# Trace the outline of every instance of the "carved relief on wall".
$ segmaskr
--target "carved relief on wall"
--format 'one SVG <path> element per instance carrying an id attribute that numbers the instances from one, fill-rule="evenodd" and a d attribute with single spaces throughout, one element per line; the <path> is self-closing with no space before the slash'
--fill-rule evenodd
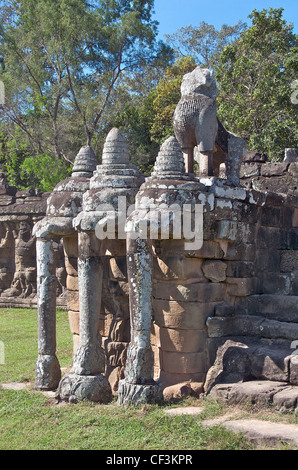
<path id="1" fill-rule="evenodd" d="M 36 279 L 36 240 L 32 233 L 34 222 L 28 218 L 28 220 L 12 220 L 0 222 L 0 303 L 6 302 L 13 305 L 14 300 L 25 299 L 36 301 L 37 292 Z M 55 243 L 55 248 L 57 268 L 56 272 L 57 276 L 57 297 L 64 297 L 66 290 L 66 273 L 65 269 L 63 247 L 61 241 L 57 240 Z M 24 215 L 19 218 L 24 219 Z"/>

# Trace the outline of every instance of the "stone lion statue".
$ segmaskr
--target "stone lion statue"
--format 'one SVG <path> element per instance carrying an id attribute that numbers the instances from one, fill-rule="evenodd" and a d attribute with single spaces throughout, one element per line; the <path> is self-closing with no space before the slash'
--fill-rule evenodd
<path id="1" fill-rule="evenodd" d="M 226 177 L 229 183 L 233 185 L 239 185 L 239 175 L 241 162 L 246 150 L 246 144 L 244 140 L 237 136 L 227 131 L 217 118 L 217 107 L 216 103 L 217 93 L 217 85 L 213 72 L 208 69 L 204 69 L 200 67 L 196 67 L 192 72 L 184 75 L 181 86 L 181 98 L 175 110 L 173 117 L 173 123 L 175 135 L 184 153 L 186 172 L 193 173 L 194 153 L 196 147 L 199 151 L 198 157 L 201 176 L 217 176 L 219 172 L 219 167 L 221 163 L 225 163 L 226 171 Z"/>

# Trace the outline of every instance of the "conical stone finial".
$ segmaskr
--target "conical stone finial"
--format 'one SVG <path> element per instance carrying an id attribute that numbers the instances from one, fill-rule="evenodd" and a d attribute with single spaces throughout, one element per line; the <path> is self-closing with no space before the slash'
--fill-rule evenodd
<path id="1" fill-rule="evenodd" d="M 150 177 L 157 178 L 180 178 L 185 176 L 185 167 L 183 154 L 180 145 L 175 137 L 171 136 L 162 145 L 158 154 L 153 171 Z"/>
<path id="2" fill-rule="evenodd" d="M 129 165 L 129 154 L 127 146 L 124 138 L 122 134 L 119 129 L 113 128 L 108 134 L 104 145 L 102 157 L 102 166 L 109 165 L 107 166 L 116 165 Z"/>
<path id="3" fill-rule="evenodd" d="M 95 170 L 98 163 L 97 159 L 93 150 L 89 145 L 85 145 L 87 146 L 82 147 L 79 152 L 75 159 L 72 171 L 72 177 L 86 177 L 90 178 Z"/>
<path id="4" fill-rule="evenodd" d="M 136 166 L 130 163 L 130 159 L 127 145 L 125 139 L 120 130 L 116 128 L 112 128 L 106 138 L 104 145 L 102 157 L 102 164 L 97 166 L 93 176 L 90 180 L 90 189 L 100 189 L 105 187 L 114 188 L 140 187 L 140 178 L 143 179 Z"/>

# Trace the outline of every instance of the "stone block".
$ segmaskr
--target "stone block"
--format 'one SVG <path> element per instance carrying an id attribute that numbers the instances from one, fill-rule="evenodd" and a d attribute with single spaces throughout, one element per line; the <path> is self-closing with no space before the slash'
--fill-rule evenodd
<path id="1" fill-rule="evenodd" d="M 286 295 L 290 294 L 291 288 L 291 282 L 290 275 L 286 274 L 275 273 L 269 272 L 264 272 L 259 276 L 260 282 L 260 292 L 266 294 L 277 294 Z"/>
<path id="2" fill-rule="evenodd" d="M 232 201 L 228 199 L 220 199 L 216 198 L 215 203 L 214 215 L 217 221 L 218 220 L 223 220 L 227 219 L 230 220 L 233 218 L 232 207 L 233 209 L 232 202 Z"/>
<path id="3" fill-rule="evenodd" d="M 258 208 L 256 205 L 244 203 L 244 202 L 237 201 L 233 201 L 232 205 L 233 207 L 233 220 L 246 223 L 253 224 L 257 222 L 258 218 Z"/>
<path id="4" fill-rule="evenodd" d="M 256 269 L 255 268 L 255 263 L 250 262 L 246 261 L 227 261 L 226 263 L 227 267 L 226 274 L 229 277 L 243 278 L 244 277 L 253 277 L 255 274 Z"/>
<path id="5" fill-rule="evenodd" d="M 225 280 L 226 276 L 227 264 L 221 261 L 217 260 L 209 260 L 204 262 L 202 266 L 202 270 L 204 274 L 205 277 L 213 282 L 221 282 Z"/>
<path id="6" fill-rule="evenodd" d="M 161 347 L 162 351 L 177 352 L 189 353 L 198 352 L 204 351 L 205 347 L 206 337 L 206 331 L 198 330 L 173 329 L 167 328 L 160 328 L 160 335 Z"/>
<path id="7" fill-rule="evenodd" d="M 198 398 L 203 391 L 203 382 L 194 382 L 188 381 L 186 382 L 178 383 L 174 385 L 170 386 L 164 388 L 163 393 L 163 397 L 165 402 L 174 402 L 186 396 L 194 396 Z"/>
<path id="8" fill-rule="evenodd" d="M 274 227 L 274 226 L 279 227 L 281 223 L 281 211 L 282 209 L 278 207 L 273 207 L 265 206 L 262 208 L 261 215 L 261 223 L 262 225 Z"/>
<path id="9" fill-rule="evenodd" d="M 206 372 L 206 352 L 192 353 L 184 353 L 174 352 L 162 351 L 162 370 L 166 372 L 173 373 L 177 373 L 178 370 L 182 374 L 202 373 Z"/>
<path id="10" fill-rule="evenodd" d="M 264 272 L 279 272 L 280 268 L 280 251 L 276 250 L 262 249 L 257 249 L 256 252 L 255 267 L 257 271 Z"/>
<path id="11" fill-rule="evenodd" d="M 298 162 L 293 162 L 289 164 L 288 172 L 291 176 L 298 177 Z"/>
<path id="12" fill-rule="evenodd" d="M 277 163 L 269 162 L 264 164 L 261 167 L 261 176 L 269 177 L 274 176 L 281 176 L 288 171 L 289 163 Z"/>
<path id="13" fill-rule="evenodd" d="M 240 168 L 240 178 L 250 178 L 254 176 L 259 176 L 260 174 L 261 164 L 259 163 L 243 163 Z"/>
<path id="14" fill-rule="evenodd" d="M 258 191 L 254 189 L 251 189 L 249 192 L 249 198 L 248 196 L 249 203 L 258 206 L 264 206 L 266 202 L 266 193 L 262 192 L 263 191 Z"/>
<path id="15" fill-rule="evenodd" d="M 79 305 L 79 292 L 77 291 L 68 291 L 67 294 L 67 306 L 69 310 L 78 312 L 80 310 Z"/>
<path id="16" fill-rule="evenodd" d="M 188 284 L 183 284 L 168 282 L 160 282 L 153 285 L 153 296 L 155 299 L 159 299 L 195 302 L 214 302 L 223 300 L 226 286 L 222 283 L 203 282 Z"/>
<path id="17" fill-rule="evenodd" d="M 226 281 L 227 283 L 227 293 L 233 296 L 240 297 L 244 297 L 259 293 L 259 283 L 258 278 L 252 277 L 254 278 L 241 278 L 227 277 Z"/>
<path id="18" fill-rule="evenodd" d="M 234 336 L 248 336 L 280 340 L 287 340 L 289 343 L 298 338 L 298 324 L 266 319 L 260 316 L 248 315 L 234 315 L 236 316 L 224 317 L 215 316 L 207 319 L 208 334 L 210 338 L 216 338 Z"/>
<path id="19" fill-rule="evenodd" d="M 226 250 L 225 251 L 224 260 L 233 260 L 250 261 L 254 261 L 256 256 L 256 247 L 255 245 L 251 243 L 247 244 L 247 243 L 238 242 L 236 243 L 227 244 Z"/>
<path id="20" fill-rule="evenodd" d="M 276 393 L 273 397 L 273 403 L 278 411 L 285 412 L 289 411 L 293 411 L 296 407 L 298 399 L 298 391 L 297 387 L 287 386 L 289 387 L 286 387 L 282 390 Z"/>
<path id="21" fill-rule="evenodd" d="M 159 258 L 154 258 L 154 278 L 157 279 L 199 279 L 204 283 L 204 277 L 201 268 L 202 261 L 197 258 L 187 258 L 181 255 L 175 256 L 169 256 L 163 259 Z"/>
<path id="22" fill-rule="evenodd" d="M 221 248 L 219 243 L 212 240 L 204 240 L 202 248 L 198 250 L 194 251 L 188 251 L 185 256 L 192 257 L 200 258 L 204 259 L 206 258 L 213 259 L 222 259 L 224 255 L 224 253 L 222 249 Z"/>
<path id="23" fill-rule="evenodd" d="M 227 220 L 220 220 L 218 224 L 217 239 L 223 239 L 231 241 L 237 241 L 245 243 L 251 243 L 254 241 L 256 233 L 256 227 L 255 225 L 242 222 L 231 221 Z"/>
<path id="24" fill-rule="evenodd" d="M 277 207 L 282 207 L 286 205 L 287 197 L 286 192 L 288 191 L 275 191 L 272 187 L 272 190 L 267 193 L 266 196 L 266 205 L 272 207 L 276 206 Z M 276 180 L 275 178 L 270 180 L 270 183 L 272 180 L 272 182 Z"/>
<path id="25" fill-rule="evenodd" d="M 153 240 L 152 247 L 154 256 L 161 257 L 176 255 L 179 254 L 184 254 L 185 250 L 185 240 L 181 239 L 170 239 L 168 240 Z"/>
<path id="26" fill-rule="evenodd" d="M 284 273 L 288 273 L 293 271 L 298 270 L 298 250 L 286 250 L 281 253 L 281 256 L 280 271 Z"/>
<path id="27" fill-rule="evenodd" d="M 283 233 L 281 229 L 277 227 L 266 227 L 262 226 L 258 229 L 256 244 L 257 242 L 257 248 L 261 249 L 270 250 L 275 249 L 273 250 L 286 249 L 287 247 L 287 243 L 284 237 Z"/>
<path id="28" fill-rule="evenodd" d="M 298 272 L 297 270 L 290 274 L 291 278 L 291 295 L 296 296 L 298 296 Z"/>
<path id="29" fill-rule="evenodd" d="M 5 195 L 0 195 L 0 206 L 7 206 L 13 204 L 15 202 L 15 198 L 13 196 Z"/>
<path id="30" fill-rule="evenodd" d="M 77 276 L 78 274 L 77 262 L 77 258 L 74 258 L 66 256 L 65 259 L 65 266 L 67 274 L 71 276 Z"/>
<path id="31" fill-rule="evenodd" d="M 247 195 L 247 193 L 245 189 L 239 187 L 233 188 L 235 187 L 224 186 L 220 187 L 215 185 L 211 187 L 211 191 L 214 192 L 214 193 L 217 198 L 221 198 L 241 200 L 245 200 Z"/>
<path id="32" fill-rule="evenodd" d="M 234 336 L 245 336 L 249 335 L 254 336 L 260 336 L 260 327 L 263 321 L 262 317 L 237 315 L 236 316 L 224 317 L 215 316 L 207 319 L 208 335 L 211 338 L 216 338 Z"/>
<path id="33" fill-rule="evenodd" d="M 183 302 L 153 299 L 153 316 L 157 325 L 162 328 L 200 330 L 204 329 L 207 317 L 213 315 L 216 303 L 209 302 L 207 303 L 187 302 Z"/>
<path id="34" fill-rule="evenodd" d="M 66 280 L 66 286 L 68 290 L 73 291 L 77 291 L 79 290 L 78 281 L 78 277 L 76 276 L 67 275 Z"/>
<path id="35" fill-rule="evenodd" d="M 292 322 L 297 322 L 298 316 L 298 304 L 296 296 L 283 295 L 267 294 L 260 295 L 255 295 L 248 297 L 245 301 L 247 312 L 250 314 L 258 314 L 262 315 L 267 318 L 274 319 L 279 321 Z"/>
<path id="36" fill-rule="evenodd" d="M 195 384 L 204 382 L 206 374 L 205 372 L 191 373 L 184 374 L 182 373 L 170 373 L 162 370 L 160 371 L 159 380 L 163 387 L 174 385 L 185 382 L 189 382 L 190 381 Z"/>
<path id="37" fill-rule="evenodd" d="M 70 311 L 72 310 L 68 311 L 68 316 L 70 328 L 71 333 L 79 335 L 79 312 L 77 311 Z"/>
<path id="38" fill-rule="evenodd" d="M 215 307 L 214 315 L 217 316 L 222 317 L 226 317 L 233 316 L 235 312 L 235 307 L 225 302 L 224 302 L 217 304 Z"/>
<path id="39" fill-rule="evenodd" d="M 285 385 L 283 382 L 273 381 L 263 380 L 265 381 L 256 381 L 246 382 L 239 384 L 233 384 L 232 388 L 229 394 L 229 404 L 238 404 L 250 402 L 256 404 L 267 404 L 272 402 L 274 395 L 283 389 Z"/>

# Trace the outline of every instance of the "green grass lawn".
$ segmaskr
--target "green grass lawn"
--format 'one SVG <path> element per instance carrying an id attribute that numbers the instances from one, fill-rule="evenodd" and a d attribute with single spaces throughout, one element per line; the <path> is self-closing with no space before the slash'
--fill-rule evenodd
<path id="1" fill-rule="evenodd" d="M 117 405 L 116 398 L 110 405 L 102 405 L 85 402 L 77 404 L 57 403 L 54 398 L 50 398 L 33 389 L 35 366 L 37 355 L 37 311 L 32 309 L 0 309 L 0 341 L 4 343 L 5 359 L 4 364 L 0 364 L 0 384 L 11 382 L 32 382 L 32 389 L 16 391 L 0 389 L 0 450 L 207 450 L 229 450 L 248 449 L 252 447 L 239 435 L 232 434 L 219 426 L 208 428 L 201 426 L 201 419 L 223 413 L 222 406 L 212 402 L 204 404 L 205 410 L 201 416 L 182 416 L 170 417 L 163 414 L 166 406 L 148 405 L 132 408 L 123 408 Z M 72 358 L 72 338 L 69 330 L 67 313 L 57 311 L 57 354 L 61 367 L 70 367 Z M 190 404 L 186 399 L 181 405 Z M 200 403 L 196 400 L 192 405 Z"/>

